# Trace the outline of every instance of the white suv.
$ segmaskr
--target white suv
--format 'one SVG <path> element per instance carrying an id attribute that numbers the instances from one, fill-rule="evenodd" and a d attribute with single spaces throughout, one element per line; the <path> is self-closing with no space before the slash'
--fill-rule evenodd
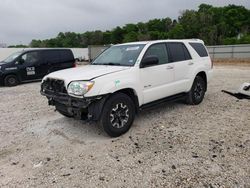
<path id="1" fill-rule="evenodd" d="M 114 45 L 107 49 L 100 55 L 89 65 L 55 72 L 48 75 L 43 79 L 41 87 L 41 93 L 47 97 L 50 105 L 54 105 L 57 111 L 63 115 L 69 117 L 73 117 L 81 119 L 88 119 L 100 122 L 107 133 L 113 137 L 119 136 L 129 130 L 133 122 L 136 113 L 143 109 L 162 102 L 179 99 L 185 99 L 186 103 L 196 105 L 202 102 L 207 88 L 207 82 L 210 80 L 212 72 L 212 62 L 202 40 L 192 39 L 194 40 L 166 40 L 130 43 Z"/>

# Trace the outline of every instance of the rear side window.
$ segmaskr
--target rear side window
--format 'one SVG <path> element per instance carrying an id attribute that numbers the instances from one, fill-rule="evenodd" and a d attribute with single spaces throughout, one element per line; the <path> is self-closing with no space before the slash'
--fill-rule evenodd
<path id="1" fill-rule="evenodd" d="M 198 54 L 200 57 L 207 57 L 208 55 L 207 51 L 206 50 L 206 49 L 203 44 L 199 43 L 189 43 Z"/>
<path id="2" fill-rule="evenodd" d="M 60 50 L 62 51 L 58 51 L 60 52 L 60 56 L 62 61 L 72 61 L 74 58 L 72 52 L 69 50 Z"/>
<path id="3" fill-rule="evenodd" d="M 59 51 L 55 50 L 50 50 L 52 51 L 45 51 L 43 52 L 45 61 L 46 62 L 56 63 L 60 61 L 60 55 Z"/>
<path id="4" fill-rule="evenodd" d="M 186 60 L 192 59 L 186 47 L 183 43 L 167 43 L 168 48 L 170 55 L 171 62 L 185 61 Z"/>

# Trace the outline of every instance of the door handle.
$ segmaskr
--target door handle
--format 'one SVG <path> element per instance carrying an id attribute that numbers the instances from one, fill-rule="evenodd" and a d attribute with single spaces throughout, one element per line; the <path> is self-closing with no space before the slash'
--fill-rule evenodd
<path id="1" fill-rule="evenodd" d="M 169 70 L 170 69 L 174 69 L 174 66 L 168 66 L 165 68 Z"/>
<path id="2" fill-rule="evenodd" d="M 193 65 L 194 63 L 193 62 L 189 62 L 188 65 Z"/>

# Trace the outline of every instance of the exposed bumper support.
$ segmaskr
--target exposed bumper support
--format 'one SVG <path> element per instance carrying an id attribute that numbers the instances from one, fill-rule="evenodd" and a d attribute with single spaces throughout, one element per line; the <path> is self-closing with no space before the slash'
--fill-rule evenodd
<path id="1" fill-rule="evenodd" d="M 96 121 L 99 120 L 102 110 L 104 104 L 108 95 L 104 95 L 92 97 L 84 98 L 78 98 L 72 97 L 67 94 L 63 93 L 55 92 L 49 90 L 40 91 L 42 95 L 47 97 L 49 105 L 55 106 L 57 110 L 59 110 L 65 112 L 78 119 L 87 119 Z"/>

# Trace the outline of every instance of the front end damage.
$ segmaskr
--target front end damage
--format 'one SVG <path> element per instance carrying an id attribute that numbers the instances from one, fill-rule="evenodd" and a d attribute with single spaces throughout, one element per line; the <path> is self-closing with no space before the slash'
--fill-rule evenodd
<path id="1" fill-rule="evenodd" d="M 68 95 L 67 91 L 65 87 L 64 82 L 63 80 L 47 78 L 47 79 L 42 82 L 41 87 L 41 93 L 42 95 L 47 97 L 49 106 L 50 105 L 55 106 L 56 110 L 57 110 L 77 119 L 89 120 L 93 120 L 95 121 L 99 120 L 102 110 L 102 108 L 105 102 L 108 95 L 104 95 L 85 98 L 78 98 Z"/>

